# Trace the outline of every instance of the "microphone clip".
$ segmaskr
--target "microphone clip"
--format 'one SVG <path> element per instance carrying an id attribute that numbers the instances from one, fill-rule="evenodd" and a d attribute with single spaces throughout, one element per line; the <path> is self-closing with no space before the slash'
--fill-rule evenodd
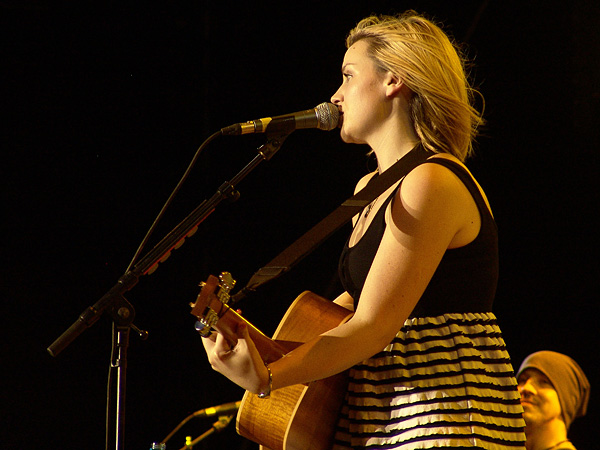
<path id="1" fill-rule="evenodd" d="M 286 132 L 281 133 L 280 131 L 266 131 L 267 139 L 266 143 L 260 146 L 257 151 L 261 155 L 263 159 L 267 161 L 271 159 L 276 152 L 280 149 L 285 139 L 295 130 L 291 130 Z"/>

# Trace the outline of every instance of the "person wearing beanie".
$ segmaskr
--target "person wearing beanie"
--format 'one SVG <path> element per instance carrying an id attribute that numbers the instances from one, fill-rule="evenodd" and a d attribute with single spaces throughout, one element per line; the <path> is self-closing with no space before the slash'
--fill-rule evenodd
<path id="1" fill-rule="evenodd" d="M 526 445 L 526 450 L 576 450 L 567 436 L 568 430 L 573 420 L 586 414 L 590 391 L 590 384 L 582 369 L 573 359 L 566 355 L 551 351 L 539 351 L 527 356 L 520 366 L 517 375 L 518 387 L 524 412 L 523 416 L 525 421 Z"/>

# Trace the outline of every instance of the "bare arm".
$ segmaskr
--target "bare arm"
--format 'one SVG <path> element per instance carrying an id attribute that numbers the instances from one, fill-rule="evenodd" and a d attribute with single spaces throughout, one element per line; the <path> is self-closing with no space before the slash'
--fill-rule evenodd
<path id="1" fill-rule="evenodd" d="M 465 216 L 465 202 L 473 200 L 469 195 L 464 195 L 465 188 L 449 170 L 434 164 L 426 164 L 417 168 L 406 177 L 392 205 L 387 227 L 365 283 L 357 310 L 349 321 L 302 345 L 270 365 L 273 376 L 273 389 L 323 378 L 339 373 L 379 352 L 391 341 L 408 317 L 424 291 L 446 250 L 471 219 Z M 258 392 L 267 385 L 267 373 L 245 330 L 241 330 L 238 344 L 230 353 L 222 353 L 227 350 L 217 338 L 217 344 L 205 343 L 212 366 L 251 392 Z M 343 294 L 337 301 L 344 302 L 349 299 Z"/>

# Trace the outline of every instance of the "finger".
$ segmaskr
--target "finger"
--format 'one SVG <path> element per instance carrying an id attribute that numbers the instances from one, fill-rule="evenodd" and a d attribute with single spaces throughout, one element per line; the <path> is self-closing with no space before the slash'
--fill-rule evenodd
<path id="1" fill-rule="evenodd" d="M 247 323 L 241 322 L 237 324 L 236 333 L 237 334 L 239 338 L 247 340 L 250 338 L 248 328 L 246 324 Z"/>
<path id="2" fill-rule="evenodd" d="M 203 339 L 207 340 L 211 340 L 211 341 L 215 342 L 216 338 L 216 336 L 218 333 L 213 330 L 211 330 L 210 334 L 206 335 L 207 336 L 201 335 Z"/>
<path id="3" fill-rule="evenodd" d="M 234 351 L 238 353 L 247 351 L 248 347 L 248 341 L 252 342 L 245 323 L 242 322 L 237 324 L 235 331 L 235 335 L 237 336 L 237 341 L 233 343 L 231 347 L 231 351 Z"/>
<path id="4" fill-rule="evenodd" d="M 217 333 L 215 344 L 213 351 L 220 357 L 224 356 L 230 353 L 234 347 L 236 343 L 230 343 L 221 333 Z"/>
<path id="5" fill-rule="evenodd" d="M 215 344 L 216 336 L 212 335 L 211 336 L 205 337 L 202 338 L 202 343 L 204 347 L 206 352 L 209 353 L 214 349 Z"/>
<path id="6" fill-rule="evenodd" d="M 248 324 L 244 323 L 239 323 L 236 329 L 236 333 L 238 337 L 238 343 L 234 351 L 236 352 L 248 354 L 252 361 L 255 371 L 264 370 L 264 364 L 263 359 L 250 335 Z"/>
<path id="7" fill-rule="evenodd" d="M 252 352 L 257 352 L 255 345 L 249 333 L 247 324 L 242 322 L 237 325 L 236 333 L 238 336 L 238 346 L 241 344 L 245 349 L 249 349 Z"/>

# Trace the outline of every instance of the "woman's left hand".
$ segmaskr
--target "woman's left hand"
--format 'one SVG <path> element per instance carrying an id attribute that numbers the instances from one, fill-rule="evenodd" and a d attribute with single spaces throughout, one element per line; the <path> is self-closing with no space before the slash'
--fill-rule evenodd
<path id="1" fill-rule="evenodd" d="M 233 346 L 221 333 L 214 333 L 207 337 L 202 339 L 205 350 L 212 368 L 225 376 L 238 385 L 247 390 L 254 393 L 258 393 L 267 389 L 269 382 L 269 374 L 257 349 L 249 334 L 247 327 L 245 323 L 240 323 L 236 331 L 237 341 Z"/>

